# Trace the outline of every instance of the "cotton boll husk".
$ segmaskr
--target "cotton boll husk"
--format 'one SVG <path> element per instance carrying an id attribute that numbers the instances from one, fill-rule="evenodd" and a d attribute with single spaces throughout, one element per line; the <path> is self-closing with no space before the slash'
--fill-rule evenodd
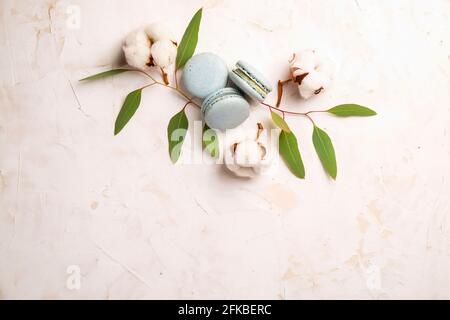
<path id="1" fill-rule="evenodd" d="M 177 54 L 177 47 L 169 40 L 159 40 L 152 45 L 151 49 L 151 53 L 155 64 L 161 68 L 165 68 L 171 65 L 175 62 Z"/>
<path id="2" fill-rule="evenodd" d="M 152 43 L 154 43 L 161 40 L 169 40 L 175 42 L 175 38 L 172 32 L 171 31 L 164 23 L 160 22 L 155 22 L 145 27 L 145 31 L 148 37 Z"/>
<path id="3" fill-rule="evenodd" d="M 141 70 L 145 70 L 149 69 L 148 63 L 150 63 L 151 51 L 151 44 L 144 30 L 140 29 L 132 32 L 127 36 L 123 49 L 127 63 L 131 66 Z"/>

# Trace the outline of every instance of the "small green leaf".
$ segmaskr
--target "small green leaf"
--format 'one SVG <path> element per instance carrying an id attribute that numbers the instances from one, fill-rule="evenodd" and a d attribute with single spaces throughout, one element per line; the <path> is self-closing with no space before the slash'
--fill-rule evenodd
<path id="1" fill-rule="evenodd" d="M 337 167 L 335 153 L 333 145 L 330 138 L 326 132 L 314 125 L 313 138 L 313 143 L 320 160 L 327 173 L 335 180 L 337 175 Z"/>
<path id="2" fill-rule="evenodd" d="M 184 65 L 193 55 L 195 51 L 198 41 L 198 36 L 202 15 L 202 9 L 203 8 L 199 9 L 190 22 L 184 34 L 179 46 L 176 59 L 176 68 L 178 69 L 184 66 Z"/>
<path id="3" fill-rule="evenodd" d="M 133 70 L 127 69 L 114 69 L 112 70 L 111 70 L 103 72 L 87 77 L 80 80 L 78 81 L 82 81 L 95 80 L 103 78 L 112 76 L 126 72 L 130 71 L 134 71 Z"/>
<path id="4" fill-rule="evenodd" d="M 129 121 L 135 113 L 140 105 L 141 99 L 142 89 L 138 89 L 128 94 L 116 120 L 115 125 L 115 129 L 114 134 L 116 135 L 121 132 L 121 131 Z"/>
<path id="5" fill-rule="evenodd" d="M 271 114 L 272 119 L 273 121 L 279 128 L 288 133 L 292 132 L 291 131 L 288 125 L 284 119 L 278 114 L 272 111 Z"/>
<path id="6" fill-rule="evenodd" d="M 360 116 L 364 117 L 378 115 L 375 111 L 363 106 L 355 104 L 342 104 L 328 110 L 326 111 L 333 114 L 337 116 L 343 117 L 356 116 Z"/>
<path id="7" fill-rule="evenodd" d="M 173 163 L 177 162 L 180 156 L 181 152 L 181 148 L 183 144 L 187 131 L 188 127 L 188 120 L 186 115 L 184 109 L 183 109 L 172 118 L 169 123 L 168 128 L 168 132 L 169 154 L 171 159 Z"/>
<path id="8" fill-rule="evenodd" d="M 211 129 L 205 122 L 203 129 L 203 133 L 202 137 L 203 141 L 203 146 L 211 156 L 211 157 L 216 158 L 219 156 L 219 138 L 215 130 Z"/>
<path id="9" fill-rule="evenodd" d="M 305 171 L 303 163 L 298 147 L 296 136 L 291 132 L 281 131 L 279 138 L 279 150 L 280 154 L 286 163 L 292 173 L 299 178 L 304 179 L 305 177 Z"/>

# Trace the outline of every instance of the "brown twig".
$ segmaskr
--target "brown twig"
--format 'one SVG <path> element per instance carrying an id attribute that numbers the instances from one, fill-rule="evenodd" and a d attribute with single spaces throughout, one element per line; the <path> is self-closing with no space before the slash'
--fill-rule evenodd
<path id="1" fill-rule="evenodd" d="M 284 85 L 292 81 L 292 79 L 287 79 L 289 80 L 283 80 L 285 81 L 279 80 L 278 83 L 278 92 L 277 101 L 275 107 L 278 108 L 279 108 L 280 105 L 282 100 L 283 93 L 283 89 Z"/>
<path id="2" fill-rule="evenodd" d="M 256 140 L 258 140 L 260 136 L 264 129 L 264 128 L 261 123 L 257 123 L 257 129 L 258 127 Z"/>
<path id="3" fill-rule="evenodd" d="M 165 85 L 169 85 L 169 80 L 168 75 L 164 70 L 163 68 L 160 68 L 163 80 L 165 84 Z"/>

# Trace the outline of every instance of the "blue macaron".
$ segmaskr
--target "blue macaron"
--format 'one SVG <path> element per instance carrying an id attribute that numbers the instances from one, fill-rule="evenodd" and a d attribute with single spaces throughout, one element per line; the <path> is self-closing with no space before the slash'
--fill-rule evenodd
<path id="1" fill-rule="evenodd" d="M 188 93 L 198 98 L 203 99 L 215 92 L 223 88 L 227 85 L 228 77 L 228 68 L 226 64 L 218 55 L 211 53 L 202 53 L 194 56 L 187 62 L 183 70 L 182 79 L 181 77 L 182 84 Z"/>
<path id="2" fill-rule="evenodd" d="M 229 77 L 233 82 L 236 86 L 249 96 L 254 99 L 261 102 L 265 100 L 266 96 L 272 91 L 272 87 L 261 73 L 249 64 L 243 61 L 238 61 L 232 71 L 229 72 Z"/>
<path id="3" fill-rule="evenodd" d="M 239 91 L 233 88 L 223 88 L 209 95 L 204 101 L 202 105 L 202 111 L 206 124 L 211 128 L 223 130 L 235 128 L 242 123 L 249 117 L 250 109 L 249 104 L 245 98 L 241 95 Z"/>

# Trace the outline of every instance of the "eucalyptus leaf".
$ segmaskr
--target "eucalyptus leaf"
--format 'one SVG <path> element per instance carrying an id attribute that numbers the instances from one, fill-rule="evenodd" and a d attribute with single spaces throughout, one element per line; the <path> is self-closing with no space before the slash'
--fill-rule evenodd
<path id="1" fill-rule="evenodd" d="M 183 145 L 188 128 L 188 120 L 184 109 L 178 113 L 174 116 L 171 119 L 168 126 L 168 134 L 169 154 L 172 162 L 176 163 L 180 157 L 182 145 Z"/>
<path id="2" fill-rule="evenodd" d="M 197 11 L 197 12 L 193 17 L 188 26 L 179 45 L 176 60 L 176 68 L 179 69 L 184 66 L 187 61 L 192 57 L 195 51 L 198 41 L 198 35 L 201 21 L 202 17 L 202 8 Z"/>
<path id="3" fill-rule="evenodd" d="M 377 115 L 377 113 L 369 108 L 360 105 L 354 104 L 342 104 L 328 110 L 326 111 L 340 117 L 360 116 L 364 117 Z"/>
<path id="4" fill-rule="evenodd" d="M 335 153 L 333 145 L 330 138 L 326 132 L 314 125 L 313 138 L 313 142 L 315 149 L 324 168 L 329 175 L 335 180 L 337 176 L 337 167 Z"/>
<path id="5" fill-rule="evenodd" d="M 302 159 L 298 148 L 298 144 L 296 136 L 291 132 L 281 131 L 279 138 L 279 151 L 281 156 L 284 160 L 292 173 L 299 178 L 304 179 L 305 177 L 305 171 Z"/>
<path id="6" fill-rule="evenodd" d="M 114 134 L 116 135 L 121 132 L 121 131 L 129 121 L 135 113 L 140 105 L 141 99 L 142 89 L 138 89 L 128 94 L 116 120 Z"/>
<path id="7" fill-rule="evenodd" d="M 114 69 L 112 70 L 111 70 L 103 72 L 87 77 L 80 80 L 78 81 L 82 81 L 95 80 L 100 79 L 112 76 L 126 72 L 130 71 L 134 71 L 135 70 L 125 69 Z"/>
<path id="8" fill-rule="evenodd" d="M 219 156 L 219 138 L 216 131 L 212 129 L 205 123 L 203 128 L 203 132 L 202 136 L 203 146 L 211 156 L 211 157 L 216 158 Z"/>
<path id="9" fill-rule="evenodd" d="M 271 111 L 271 116 L 274 123 L 282 130 L 288 133 L 292 132 L 291 131 L 288 125 L 284 119 L 278 114 L 275 112 Z"/>

